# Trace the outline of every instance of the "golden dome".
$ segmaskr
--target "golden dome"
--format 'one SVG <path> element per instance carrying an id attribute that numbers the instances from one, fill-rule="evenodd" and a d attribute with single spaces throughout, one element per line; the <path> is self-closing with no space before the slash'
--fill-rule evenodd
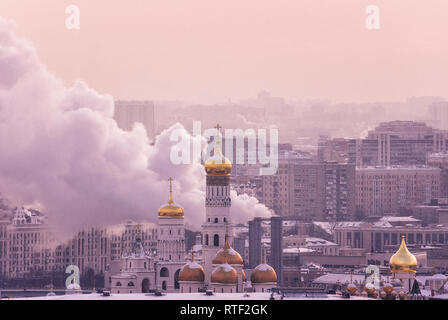
<path id="1" fill-rule="evenodd" d="M 219 250 L 216 254 L 212 261 L 212 264 L 224 264 L 226 263 L 232 265 L 241 265 L 243 264 L 243 260 L 240 254 L 231 247 L 229 243 L 228 236 L 226 233 L 224 247 Z"/>
<path id="2" fill-rule="evenodd" d="M 371 283 L 369 283 L 365 285 L 364 289 L 367 293 L 371 295 L 372 294 L 375 292 L 375 286 Z"/>
<path id="3" fill-rule="evenodd" d="M 188 263 L 183 266 L 179 274 L 179 281 L 190 281 L 203 282 L 205 278 L 205 273 L 203 268 L 201 265 L 194 261 L 194 255 L 192 252 L 192 258 L 191 262 Z"/>
<path id="4" fill-rule="evenodd" d="M 251 276 L 251 282 L 254 283 L 276 283 L 277 281 L 277 276 L 275 271 L 272 267 L 267 264 L 260 264 L 252 271 Z"/>
<path id="5" fill-rule="evenodd" d="M 232 169 L 232 165 L 229 159 L 224 156 L 221 151 L 220 144 L 220 137 L 219 139 L 220 134 L 219 129 L 221 128 L 218 124 L 216 127 L 218 131 L 215 150 L 214 155 L 206 161 L 204 165 L 207 175 L 230 175 L 231 169 Z"/>
<path id="6" fill-rule="evenodd" d="M 402 240 L 400 247 L 396 253 L 390 258 L 389 264 L 392 272 L 411 272 L 415 273 L 417 266 L 417 260 L 413 254 L 409 252 L 406 245 L 405 240 L 403 235 Z"/>
<path id="7" fill-rule="evenodd" d="M 390 294 L 394 289 L 393 285 L 391 283 L 388 283 L 384 284 L 384 285 L 382 289 L 385 293 L 386 291 L 386 294 Z"/>
<path id="8" fill-rule="evenodd" d="M 357 288 L 355 284 L 351 283 L 347 285 L 347 290 L 350 294 L 351 295 L 355 295 L 357 292 Z"/>
<path id="9" fill-rule="evenodd" d="M 265 259 L 265 251 L 263 247 L 262 262 L 262 263 L 255 267 L 251 274 L 251 282 L 254 283 L 276 283 L 277 281 L 277 276 L 275 271 L 270 265 L 266 264 Z"/>
<path id="10" fill-rule="evenodd" d="M 233 267 L 226 263 L 222 264 L 215 268 L 211 275 L 211 283 L 232 284 L 237 284 L 238 280 L 238 276 L 237 272 Z"/>
<path id="11" fill-rule="evenodd" d="M 184 218 L 184 211 L 182 207 L 175 205 L 173 200 L 172 193 L 172 180 L 174 180 L 170 177 L 169 179 L 170 183 L 170 194 L 169 199 L 167 204 L 163 206 L 158 209 L 158 216 L 160 217 L 173 218 Z"/>

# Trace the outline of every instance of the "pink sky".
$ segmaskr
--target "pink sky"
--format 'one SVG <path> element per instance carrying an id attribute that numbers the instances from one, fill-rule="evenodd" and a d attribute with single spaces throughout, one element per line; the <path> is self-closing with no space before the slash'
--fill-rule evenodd
<path id="1" fill-rule="evenodd" d="M 0 16 L 16 21 L 19 34 L 31 40 L 36 47 L 41 59 L 51 70 L 70 84 L 79 77 L 102 93 L 111 93 L 115 98 L 156 99 L 181 99 L 206 102 L 251 97 L 264 88 L 275 95 L 293 99 L 328 98 L 334 101 L 361 102 L 384 100 L 401 100 L 410 96 L 432 95 L 447 96 L 448 68 L 448 42 L 446 36 L 448 29 L 448 0 L 276 0 L 85 0 L 0 0 Z M 65 7 L 70 4 L 78 5 L 81 11 L 81 30 L 77 31 L 65 29 Z M 381 30 L 368 31 L 365 27 L 365 9 L 370 3 L 381 8 Z"/>

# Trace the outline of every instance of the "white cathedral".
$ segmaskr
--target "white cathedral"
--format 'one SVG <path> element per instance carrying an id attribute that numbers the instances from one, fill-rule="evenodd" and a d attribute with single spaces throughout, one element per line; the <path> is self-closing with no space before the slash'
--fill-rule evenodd
<path id="1" fill-rule="evenodd" d="M 214 155 L 205 162 L 206 180 L 206 219 L 202 226 L 202 257 L 195 262 L 194 251 L 186 260 L 185 242 L 184 211 L 182 207 L 174 203 L 172 192 L 172 179 L 170 178 L 170 193 L 168 203 L 158 209 L 158 230 L 157 257 L 143 249 L 139 232 L 137 234 L 133 250 L 124 254 L 121 259 L 113 261 L 105 275 L 106 288 L 108 283 L 111 293 L 137 293 L 155 291 L 188 293 L 208 289 L 218 293 L 231 293 L 244 292 L 246 288 L 246 276 L 243 266 L 243 260 L 240 254 L 232 248 L 234 230 L 230 215 L 230 175 L 233 164 L 221 153 L 220 126 L 217 124 L 217 137 Z M 263 262 L 251 272 L 251 291 L 262 292 L 277 286 L 277 276 L 274 269 L 265 263 L 265 253 L 263 252 Z"/>

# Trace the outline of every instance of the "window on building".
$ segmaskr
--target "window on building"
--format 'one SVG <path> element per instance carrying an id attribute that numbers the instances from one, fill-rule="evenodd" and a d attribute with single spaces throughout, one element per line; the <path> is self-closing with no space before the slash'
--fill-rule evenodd
<path id="1" fill-rule="evenodd" d="M 219 235 L 215 234 L 214 237 L 214 246 L 219 246 Z"/>

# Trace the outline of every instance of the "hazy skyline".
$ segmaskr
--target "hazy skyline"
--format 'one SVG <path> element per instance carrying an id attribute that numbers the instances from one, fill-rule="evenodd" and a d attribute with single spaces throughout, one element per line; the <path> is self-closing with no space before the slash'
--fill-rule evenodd
<path id="1" fill-rule="evenodd" d="M 51 71 L 71 85 L 77 79 L 82 79 L 102 93 L 107 93 L 118 99 L 175 99 L 198 102 L 221 102 L 254 96 L 263 89 L 288 99 L 330 99 L 335 102 L 364 102 L 392 100 L 399 101 L 411 96 L 446 96 L 445 76 L 448 72 L 448 46 L 443 36 L 448 24 L 445 16 L 448 9 L 448 2 L 442 0 L 416 1 L 312 0 L 296 1 L 231 0 L 224 2 L 197 0 L 158 1 L 52 0 L 29 1 L 3 0 L 0 4 L 0 15 L 17 23 L 18 33 L 33 42 L 42 61 Z M 81 30 L 68 30 L 65 26 L 65 8 L 70 4 L 78 5 L 81 11 Z M 365 29 L 366 7 L 373 4 L 380 8 L 381 30 L 369 30 Z"/>

